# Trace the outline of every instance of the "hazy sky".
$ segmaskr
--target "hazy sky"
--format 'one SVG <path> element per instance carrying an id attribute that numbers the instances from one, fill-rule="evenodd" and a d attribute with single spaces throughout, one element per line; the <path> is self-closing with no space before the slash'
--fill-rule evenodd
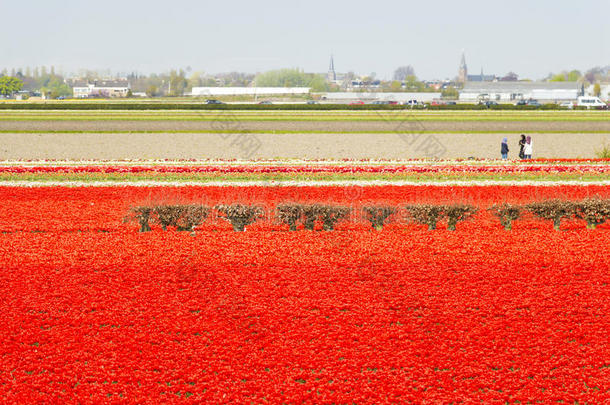
<path id="1" fill-rule="evenodd" d="M 310 72 L 327 72 L 330 53 L 334 54 L 336 70 L 340 72 L 354 71 L 361 74 L 376 72 L 378 77 L 389 78 L 396 67 L 411 63 L 420 79 L 451 78 L 456 76 L 462 49 L 465 49 L 469 72 L 478 73 L 483 66 L 485 73 L 504 74 L 512 69 L 523 78 L 543 78 L 548 72 L 575 68 L 584 70 L 594 66 L 610 64 L 610 0 L 589 0 L 585 2 L 558 0 L 373 1 L 289 0 L 228 1 L 184 0 L 107 0 L 103 1 L 71 0 L 0 0 L 3 17 L 0 27 L 0 67 L 13 68 L 40 65 L 54 65 L 68 73 L 82 67 L 126 72 L 135 71 L 146 73 L 190 66 L 193 70 L 211 73 L 231 71 L 255 72 L 284 67 L 298 67 Z"/>

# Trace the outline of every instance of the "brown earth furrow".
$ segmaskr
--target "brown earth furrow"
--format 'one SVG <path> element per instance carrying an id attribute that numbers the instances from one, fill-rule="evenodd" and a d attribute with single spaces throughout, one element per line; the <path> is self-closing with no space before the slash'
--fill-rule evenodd
<path id="1" fill-rule="evenodd" d="M 510 148 L 509 159 L 517 158 L 519 133 L 506 134 L 489 133 L 471 134 L 407 134 L 351 133 L 345 134 L 327 133 L 264 134 L 154 133 L 0 133 L 0 160 L 71 159 L 75 160 L 156 159 L 364 159 L 474 158 L 500 158 L 500 140 L 506 135 Z M 610 133 L 538 133 L 533 135 L 534 157 L 557 158 L 594 158 L 596 152 L 605 145 L 610 145 Z"/>

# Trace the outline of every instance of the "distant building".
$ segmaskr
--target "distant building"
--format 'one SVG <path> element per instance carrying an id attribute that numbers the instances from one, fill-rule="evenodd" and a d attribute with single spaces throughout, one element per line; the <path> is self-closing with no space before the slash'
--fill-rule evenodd
<path id="1" fill-rule="evenodd" d="M 331 55 L 328 73 L 327 74 L 327 81 L 332 82 L 336 82 L 337 78 L 337 76 L 334 65 L 334 60 L 333 55 Z"/>
<path id="2" fill-rule="evenodd" d="M 494 75 L 485 75 L 483 72 L 483 68 L 481 68 L 481 72 L 480 75 L 467 75 L 467 82 L 492 82 L 497 80 L 497 77 Z"/>
<path id="3" fill-rule="evenodd" d="M 73 91 L 73 97 L 78 98 L 103 97 L 107 98 L 116 97 L 127 97 L 131 88 L 129 82 L 126 80 L 98 80 L 91 82 L 75 80 L 71 84 Z"/>
<path id="4" fill-rule="evenodd" d="M 458 72 L 458 82 L 462 83 L 471 82 L 479 82 L 494 81 L 498 78 L 494 75 L 484 75 L 482 67 L 480 75 L 468 75 L 468 70 L 465 58 L 465 54 L 463 51 L 462 54 L 460 65 Z"/>
<path id="5" fill-rule="evenodd" d="M 419 102 L 431 102 L 435 100 L 439 100 L 441 97 L 441 92 L 329 92 L 321 94 L 321 99 L 338 103 L 346 103 L 360 101 L 368 102 L 377 101 L 388 101 L 405 102 L 411 100 L 416 100 Z"/>
<path id="6" fill-rule="evenodd" d="M 348 83 L 344 83 L 346 80 L 346 75 L 341 73 L 337 73 L 335 69 L 334 60 L 334 58 L 332 54 L 331 56 L 329 65 L 329 69 L 327 73 L 326 78 L 327 82 L 333 84 L 340 86 L 344 85 L 344 84 L 349 86 L 349 81 Z"/>
<path id="7" fill-rule="evenodd" d="M 579 96 L 583 95 L 583 88 L 582 84 L 575 82 L 518 82 L 504 81 L 502 82 L 467 82 L 459 93 L 459 100 L 467 102 L 477 102 L 483 100 L 488 100 L 502 102 L 513 102 L 513 101 L 534 99 L 543 102 L 555 102 L 576 100 Z"/>
<path id="8" fill-rule="evenodd" d="M 458 73 L 458 82 L 463 83 L 465 83 L 467 80 L 468 73 L 467 69 L 467 65 L 465 59 L 465 54 L 463 50 L 462 54 L 461 61 Z"/>

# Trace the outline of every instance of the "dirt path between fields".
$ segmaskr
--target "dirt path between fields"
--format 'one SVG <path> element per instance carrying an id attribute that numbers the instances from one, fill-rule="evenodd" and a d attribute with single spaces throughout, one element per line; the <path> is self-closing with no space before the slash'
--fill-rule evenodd
<path id="1" fill-rule="evenodd" d="M 194 131 L 198 132 L 217 131 L 269 131 L 288 131 L 305 132 L 312 131 L 333 133 L 334 132 L 376 132 L 380 131 L 391 132 L 490 132 L 537 132 L 546 133 L 567 131 L 574 132 L 610 132 L 610 113 L 608 121 L 545 121 L 541 122 L 531 121 L 419 121 L 415 120 L 393 121 L 241 121 L 154 121 L 147 120 L 137 121 L 72 121 L 68 120 L 42 121 L 0 121 L 0 131 L 8 132 L 13 131 L 17 132 L 28 131 L 36 132 L 59 131 L 112 131 L 119 132 L 168 131 Z"/>
<path id="2" fill-rule="evenodd" d="M 501 139 L 505 136 L 509 137 L 510 158 L 517 158 L 519 133 L 507 134 L 402 134 L 253 134 L 157 133 L 152 134 L 134 133 L 65 133 L 61 134 L 45 133 L 0 133 L 0 160 L 68 159 L 101 159 L 105 160 L 118 159 L 283 159 L 290 158 L 313 159 L 373 159 L 458 158 L 499 158 Z M 595 152 L 605 144 L 610 146 L 610 133 L 566 134 L 541 133 L 533 135 L 533 157 L 558 158 L 595 158 Z"/>

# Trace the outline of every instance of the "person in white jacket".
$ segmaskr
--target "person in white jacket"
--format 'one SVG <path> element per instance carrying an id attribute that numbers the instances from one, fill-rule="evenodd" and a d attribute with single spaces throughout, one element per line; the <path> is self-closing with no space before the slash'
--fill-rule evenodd
<path id="1" fill-rule="evenodd" d="M 525 145 L 524 146 L 524 159 L 532 159 L 533 148 L 532 147 L 532 141 L 531 136 L 527 136 Z"/>

